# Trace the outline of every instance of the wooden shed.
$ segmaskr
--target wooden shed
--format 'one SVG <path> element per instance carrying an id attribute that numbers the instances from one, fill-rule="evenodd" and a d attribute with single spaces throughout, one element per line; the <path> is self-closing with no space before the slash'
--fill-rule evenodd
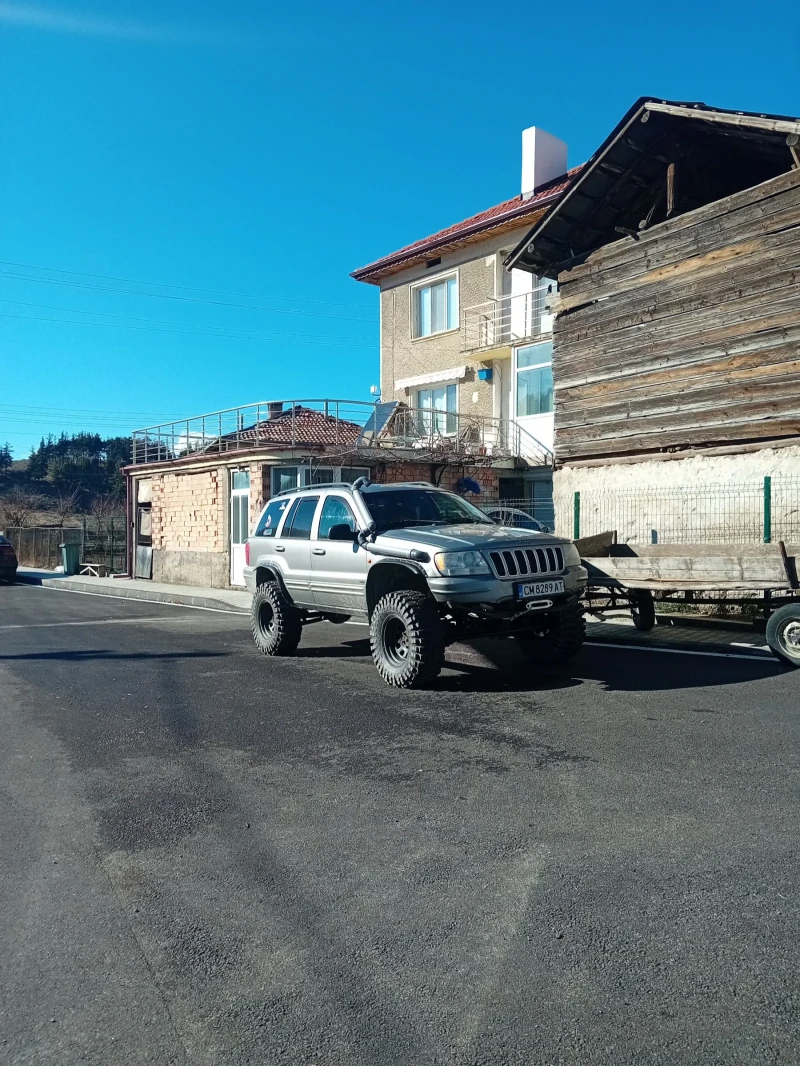
<path id="1" fill-rule="evenodd" d="M 559 280 L 554 329 L 555 453 L 557 467 L 614 467 L 648 460 L 651 466 L 637 477 L 663 484 L 681 484 L 686 475 L 664 459 L 728 455 L 732 461 L 714 466 L 714 477 L 732 479 L 770 474 L 770 469 L 734 462 L 737 456 L 800 445 L 800 122 L 790 117 L 727 111 L 702 105 L 642 98 L 634 105 L 553 206 L 508 258 L 507 267 L 523 268 Z M 613 473 L 602 484 L 606 492 L 620 479 Z M 568 484 L 593 484 L 588 473 Z M 695 461 L 691 478 L 702 478 L 702 469 Z M 800 476 L 800 447 L 793 470 Z"/>

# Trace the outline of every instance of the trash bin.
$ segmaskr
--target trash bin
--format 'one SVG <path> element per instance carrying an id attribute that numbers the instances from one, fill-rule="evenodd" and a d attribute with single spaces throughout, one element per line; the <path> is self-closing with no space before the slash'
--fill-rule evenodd
<path id="1" fill-rule="evenodd" d="M 75 543 L 63 543 L 59 545 L 62 555 L 63 570 L 65 575 L 72 575 L 77 574 L 79 568 L 80 552 L 80 542 Z"/>

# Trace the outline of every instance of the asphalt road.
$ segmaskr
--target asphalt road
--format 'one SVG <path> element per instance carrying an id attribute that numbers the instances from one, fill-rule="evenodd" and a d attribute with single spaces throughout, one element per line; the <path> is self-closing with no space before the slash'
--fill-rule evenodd
<path id="1" fill-rule="evenodd" d="M 253 647 L 244 617 L 18 586 L 0 590 L 0 1063 L 30 1066 L 180 1064 L 315 1064 L 321 1066 L 746 1063 L 797 1063 L 800 1059 L 798 882 L 800 678 L 775 663 L 586 647 L 567 672 L 533 676 L 509 654 L 498 665 L 456 648 L 435 692 L 402 693 L 383 686 L 371 665 L 363 627 L 310 626 L 296 659 L 266 661 Z"/>

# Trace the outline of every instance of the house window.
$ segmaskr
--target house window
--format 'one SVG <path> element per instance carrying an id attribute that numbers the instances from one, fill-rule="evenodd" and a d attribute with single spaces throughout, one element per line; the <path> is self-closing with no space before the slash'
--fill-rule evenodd
<path id="1" fill-rule="evenodd" d="M 458 328 L 458 276 L 454 274 L 434 282 L 412 288 L 412 336 L 416 338 L 425 337 L 438 333 Z"/>
<path id="2" fill-rule="evenodd" d="M 457 387 L 454 383 L 438 387 L 417 391 L 417 407 L 419 411 L 419 419 L 421 428 L 426 432 L 449 433 L 456 433 L 457 393 Z"/>
<path id="3" fill-rule="evenodd" d="M 285 467 L 273 467 L 271 471 L 271 497 L 282 491 L 332 482 L 353 482 L 360 477 L 369 477 L 370 472 L 369 468 L 359 467 L 345 467 L 319 466 L 311 468 L 307 466 L 289 466 Z"/>
<path id="4" fill-rule="evenodd" d="M 516 417 L 534 416 L 553 412 L 553 404 L 552 342 L 547 342 L 518 349 L 516 353 Z"/>

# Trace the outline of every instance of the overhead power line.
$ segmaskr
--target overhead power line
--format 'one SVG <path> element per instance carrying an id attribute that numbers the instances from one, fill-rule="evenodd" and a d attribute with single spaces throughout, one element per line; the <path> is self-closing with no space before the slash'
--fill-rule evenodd
<path id="1" fill-rule="evenodd" d="M 314 304 L 320 306 L 343 307 L 355 307 L 363 309 L 363 305 L 354 303 L 303 299 L 284 297 L 276 297 L 223 290 L 218 290 L 167 282 L 157 282 L 69 270 L 0 260 L 0 265 L 27 270 L 39 270 L 101 280 L 113 281 L 159 288 L 171 288 L 211 295 L 218 295 L 257 300 L 273 300 L 288 303 Z"/>
<path id="2" fill-rule="evenodd" d="M 311 311 L 250 304 L 234 303 L 229 301 L 204 299 L 167 293 L 149 292 L 114 286 L 99 285 L 90 283 L 65 279 L 37 277 L 7 272 L 0 272 L 0 277 L 21 282 L 53 285 L 107 292 L 210 306 L 230 307 L 239 309 L 289 315 L 350 321 L 359 321 L 372 322 L 373 319 L 365 316 L 345 315 Z"/>
<path id="3" fill-rule="evenodd" d="M 245 340 L 275 340 L 319 344 L 329 347 L 368 348 L 374 349 L 376 345 L 370 343 L 328 340 L 309 336 L 290 334 L 266 333 L 255 331 L 240 330 L 232 327 L 215 327 L 203 326 L 199 328 L 181 329 L 167 329 L 156 326 L 136 325 L 128 325 L 123 322 L 93 322 L 71 319 L 45 318 L 40 316 L 20 315 L 0 313 L 0 318 L 47 323 L 102 327 L 194 336 L 216 336 L 220 339 L 236 339 L 224 337 L 224 333 L 233 333 Z M 100 312 L 76 312 L 100 316 Z M 13 301 L 0 301 L 6 303 L 16 303 Z M 208 330 L 216 330 L 216 333 L 209 333 Z M 32 305 L 44 307 L 48 305 Z"/>

